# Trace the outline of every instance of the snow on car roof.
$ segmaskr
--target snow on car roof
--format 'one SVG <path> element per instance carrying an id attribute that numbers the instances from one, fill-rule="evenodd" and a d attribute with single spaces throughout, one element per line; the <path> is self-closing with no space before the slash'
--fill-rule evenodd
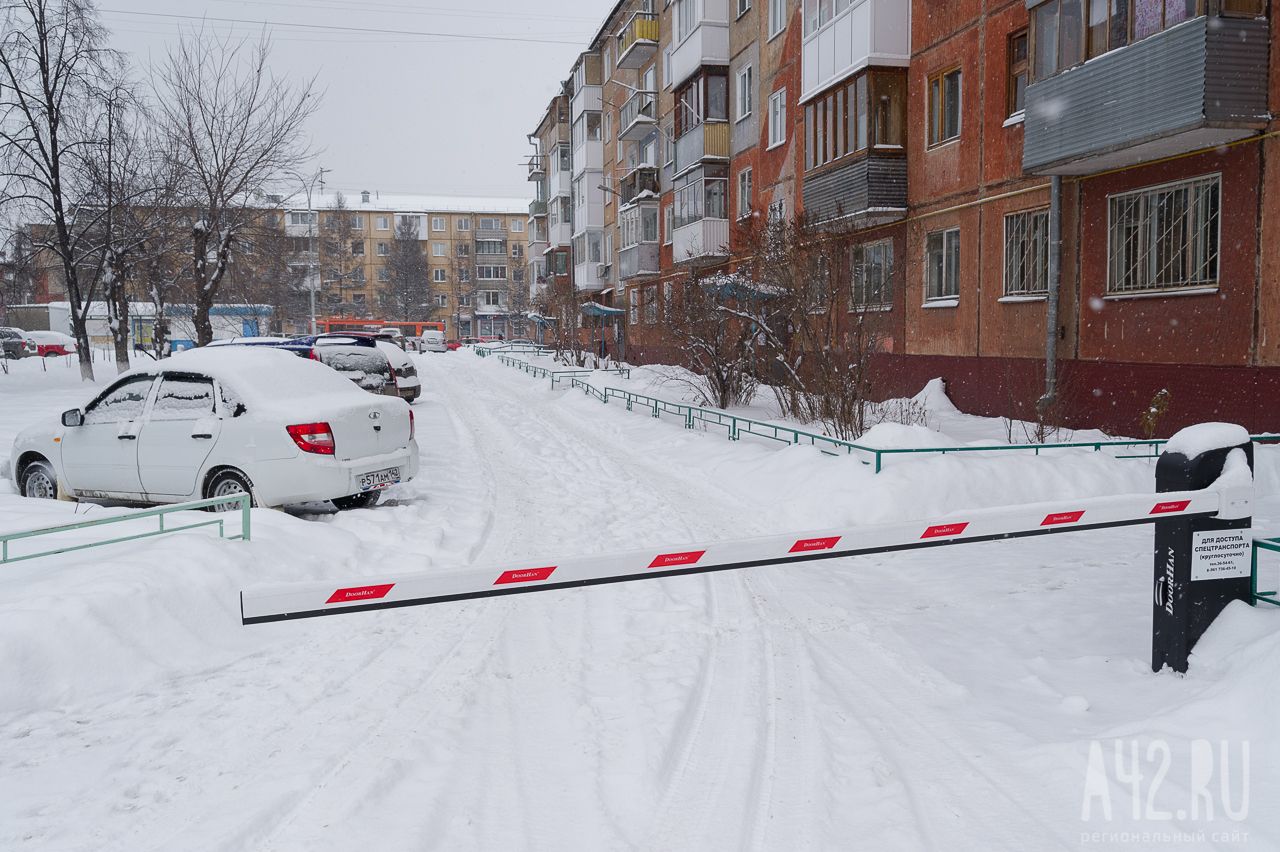
<path id="1" fill-rule="evenodd" d="M 346 404 L 366 398 L 366 394 L 349 380 L 323 363 L 272 347 L 249 347 L 225 346 L 213 348 L 198 348 L 177 354 L 137 371 L 143 373 L 166 369 L 190 371 L 210 376 L 227 385 L 248 402 L 261 406 L 270 406 L 302 400 L 313 401 L 332 397 L 334 402 Z"/>

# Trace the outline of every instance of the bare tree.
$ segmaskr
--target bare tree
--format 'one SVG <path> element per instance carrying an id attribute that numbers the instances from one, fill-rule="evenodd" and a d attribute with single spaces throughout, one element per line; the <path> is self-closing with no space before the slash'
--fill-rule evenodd
<path id="1" fill-rule="evenodd" d="M 274 77 L 269 70 L 270 43 L 265 37 L 255 43 L 209 40 L 197 34 L 183 38 L 159 71 L 156 97 L 163 125 L 186 164 L 184 205 L 198 216 L 191 229 L 191 252 L 194 283 L 194 322 L 198 345 L 212 341 L 211 309 L 238 244 L 244 234 L 269 215 L 256 201 L 272 181 L 310 156 L 304 138 L 304 125 L 319 104 L 312 80 L 298 86 Z"/>
<path id="2" fill-rule="evenodd" d="M 427 303 L 429 296 L 427 260 L 422 250 L 418 228 L 410 217 L 400 217 L 385 265 L 388 281 L 381 298 L 383 309 L 397 319 L 417 319 L 428 312 Z"/>
<path id="3" fill-rule="evenodd" d="M 102 146 L 109 100 L 105 95 L 119 71 L 118 58 L 105 47 L 105 34 L 90 0 L 18 0 L 5 7 L 0 38 L 0 156 L 12 214 L 48 226 L 32 229 L 34 253 L 46 251 L 56 257 L 64 279 L 71 308 L 72 333 L 77 339 L 82 378 L 92 380 L 93 370 L 85 320 L 103 271 L 98 225 L 104 211 L 78 203 L 86 189 L 87 163 Z"/>
<path id="4" fill-rule="evenodd" d="M 322 292 L 328 305 L 338 311 L 342 311 L 345 301 L 343 290 L 353 286 L 357 275 L 356 269 L 363 270 L 363 239 L 360 240 L 360 255 L 356 255 L 353 248 L 355 240 L 354 214 L 348 209 L 345 197 L 340 191 L 335 197 L 332 208 L 325 213 L 320 224 L 319 263 Z"/>

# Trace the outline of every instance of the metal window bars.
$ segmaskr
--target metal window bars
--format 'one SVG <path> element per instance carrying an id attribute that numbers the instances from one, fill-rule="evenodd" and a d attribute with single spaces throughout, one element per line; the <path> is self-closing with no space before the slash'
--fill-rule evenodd
<path id="1" fill-rule="evenodd" d="M 1047 210 L 1016 212 L 1005 217 L 1005 268 L 1004 295 L 1011 296 L 1044 295 L 1048 289 L 1047 275 L 1049 252 L 1049 215 Z"/>
<path id="2" fill-rule="evenodd" d="M 1204 177 L 1109 197 L 1108 294 L 1123 294 L 1218 285 L 1219 271 L 1220 219 L 1220 175 Z"/>

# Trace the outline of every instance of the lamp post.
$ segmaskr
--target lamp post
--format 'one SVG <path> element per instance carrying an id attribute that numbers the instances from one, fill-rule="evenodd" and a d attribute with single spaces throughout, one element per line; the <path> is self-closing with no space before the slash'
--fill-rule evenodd
<path id="1" fill-rule="evenodd" d="M 309 326 L 311 335 L 317 334 L 316 305 L 316 293 L 319 288 L 318 254 L 315 243 L 316 231 L 316 215 L 313 205 L 313 194 L 315 186 L 319 183 L 323 192 L 324 173 L 332 170 L 320 168 L 310 177 L 305 177 L 299 172 L 289 172 L 305 188 L 307 204 L 307 239 L 306 288 L 309 294 Z"/>

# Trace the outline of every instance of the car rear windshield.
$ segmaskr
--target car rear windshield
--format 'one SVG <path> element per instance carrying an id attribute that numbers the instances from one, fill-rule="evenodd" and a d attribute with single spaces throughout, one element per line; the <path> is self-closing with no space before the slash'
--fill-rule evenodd
<path id="1" fill-rule="evenodd" d="M 316 347 L 320 360 L 366 390 L 379 391 L 387 384 L 393 381 L 390 363 L 381 351 L 332 346 Z"/>

